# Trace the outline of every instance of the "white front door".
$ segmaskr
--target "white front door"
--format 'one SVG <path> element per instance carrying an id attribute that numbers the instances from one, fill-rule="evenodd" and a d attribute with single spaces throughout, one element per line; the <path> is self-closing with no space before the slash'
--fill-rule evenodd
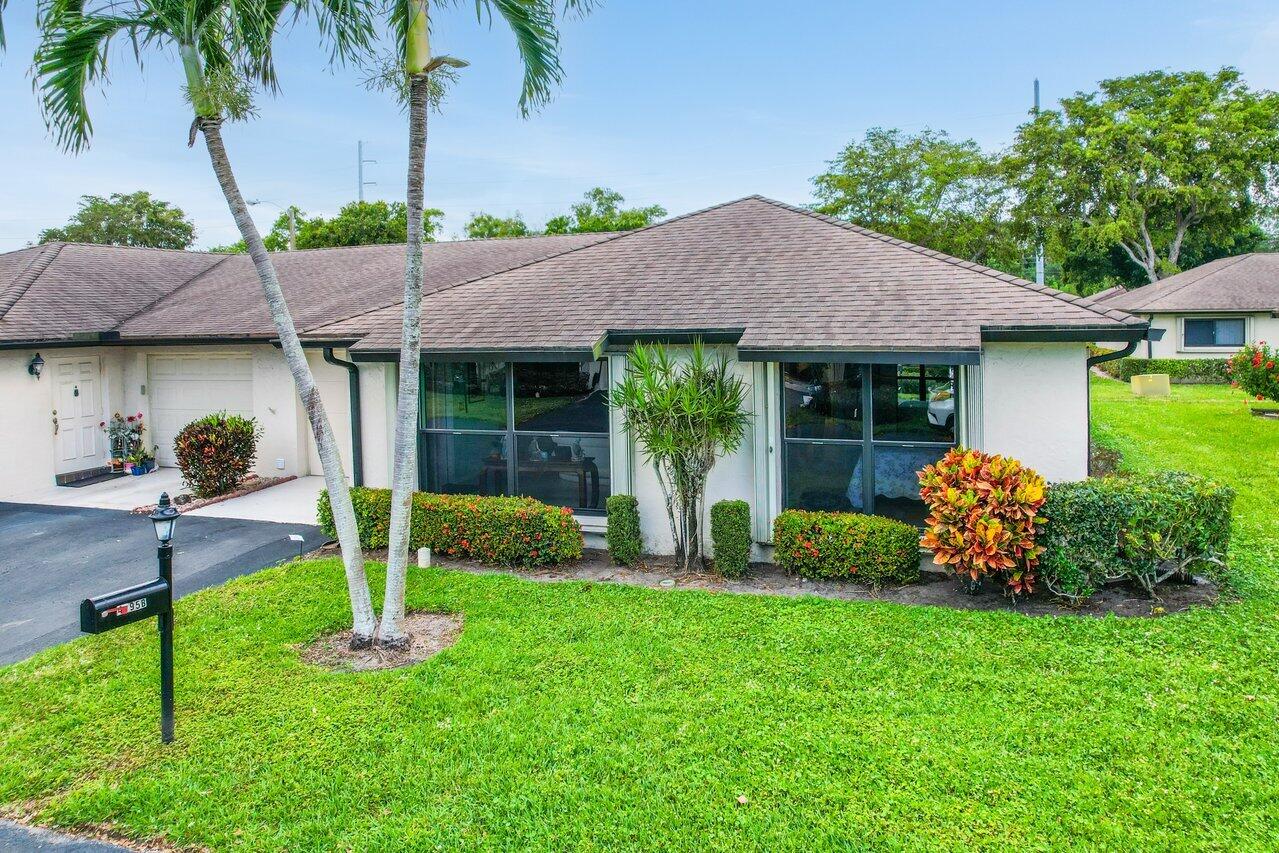
<path id="1" fill-rule="evenodd" d="M 61 474 L 100 467 L 105 461 L 102 450 L 105 443 L 100 425 L 103 420 L 100 365 L 97 355 L 52 360 L 52 371 L 54 382 L 54 414 L 56 459 L 55 472 Z"/>

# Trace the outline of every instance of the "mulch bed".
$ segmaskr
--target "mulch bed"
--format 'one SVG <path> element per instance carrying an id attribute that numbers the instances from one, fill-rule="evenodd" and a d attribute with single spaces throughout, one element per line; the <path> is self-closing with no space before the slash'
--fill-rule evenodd
<path id="1" fill-rule="evenodd" d="M 299 648 L 304 662 L 336 672 L 358 672 L 401 668 L 424 661 L 454 644 L 463 629 L 462 615 L 449 613 L 415 612 L 405 616 L 403 628 L 410 641 L 406 648 L 391 650 L 377 647 L 355 650 L 350 648 L 351 630 L 347 630 L 322 636 Z"/>
<path id="2" fill-rule="evenodd" d="M 582 581 L 613 583 L 659 589 L 692 589 L 716 592 L 792 596 L 808 595 L 837 600 L 877 601 L 945 607 L 958 610 L 1005 611 L 1031 616 L 1156 617 L 1177 613 L 1193 607 L 1215 605 L 1222 591 L 1208 579 L 1196 577 L 1194 584 L 1166 582 L 1159 587 L 1159 597 L 1151 599 L 1141 590 L 1123 584 L 1105 587 L 1082 605 L 1073 606 L 1043 590 L 1013 600 L 997 585 L 989 582 L 975 594 L 968 594 L 955 576 L 938 571 L 927 556 L 921 560 L 921 582 L 877 590 L 847 581 L 812 581 L 788 575 L 773 563 L 752 563 L 743 579 L 728 580 L 712 570 L 684 574 L 671 558 L 648 555 L 635 567 L 613 565 L 605 549 L 586 549 L 581 561 L 533 569 L 496 567 L 433 555 L 433 566 L 476 574 L 509 573 L 534 581 Z M 338 555 L 337 543 L 330 543 L 313 553 L 317 557 Z M 366 559 L 385 563 L 387 552 L 383 550 L 365 550 Z"/>
<path id="3" fill-rule="evenodd" d="M 248 475 L 238 488 L 224 495 L 206 498 L 196 498 L 185 493 L 173 497 L 174 504 L 180 513 L 182 513 L 246 495 L 296 479 L 296 475 L 276 477 L 260 477 L 256 475 Z M 150 514 L 158 506 L 153 504 L 135 508 L 131 512 L 135 514 Z"/>
<path id="4" fill-rule="evenodd" d="M 1112 586 L 1098 592 L 1086 604 L 1072 608 L 1043 590 L 1014 601 L 992 582 L 975 594 L 968 594 L 954 576 L 932 570 L 930 562 L 926 562 L 920 583 L 876 590 L 846 581 L 812 581 L 790 576 L 773 564 L 752 563 L 745 578 L 730 581 L 711 571 L 682 574 L 669 558 L 647 557 L 636 568 L 613 565 L 606 551 L 588 549 L 579 562 L 552 567 L 505 570 L 464 561 L 435 558 L 435 564 L 445 568 L 476 573 L 511 571 L 521 577 L 539 581 L 580 580 L 617 583 L 654 588 L 694 589 L 721 592 L 793 596 L 810 595 L 837 600 L 882 601 L 916 605 L 930 605 L 962 610 L 1007 611 L 1033 616 L 1069 615 L 1138 617 L 1159 616 L 1216 603 L 1220 593 L 1214 584 L 1203 579 L 1193 584 L 1163 584 L 1158 599 L 1151 600 L 1141 591 L 1124 586 Z"/>

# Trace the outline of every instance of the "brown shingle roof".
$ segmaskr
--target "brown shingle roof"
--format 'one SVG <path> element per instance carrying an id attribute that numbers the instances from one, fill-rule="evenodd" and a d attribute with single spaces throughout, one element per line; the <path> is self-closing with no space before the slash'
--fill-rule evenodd
<path id="1" fill-rule="evenodd" d="M 911 350 L 978 349 L 984 329 L 1028 327 L 1115 330 L 1146 324 L 1126 313 L 802 209 L 754 196 L 681 217 L 436 293 L 424 307 L 423 350 L 580 349 L 598 342 L 608 330 L 744 329 L 739 346 L 752 349 Z M 369 314 L 357 330 L 365 334 L 355 350 L 384 351 L 399 348 L 399 314 L 392 309 Z M 316 330 L 317 334 L 333 333 L 345 323 Z"/>
<path id="2" fill-rule="evenodd" d="M 251 260 L 246 256 L 74 244 L 49 244 L 0 255 L 0 309 L 12 296 L 12 308 L 0 315 L 0 341 L 66 339 L 79 332 L 118 332 L 122 338 L 272 338 L 276 334 Z M 402 301 L 405 246 L 398 244 L 281 252 L 271 256 L 299 331 L 360 315 Z M 608 233 L 431 243 L 423 249 L 427 290 L 445 287 L 612 237 Z"/>
<path id="3" fill-rule="evenodd" d="M 108 330 L 227 257 L 182 251 L 67 243 L 52 243 L 0 255 L 0 340 L 54 340 L 70 338 L 73 334 Z"/>
<path id="4" fill-rule="evenodd" d="M 1279 308 L 1279 253 L 1252 253 L 1215 260 L 1151 284 L 1106 297 L 1099 302 L 1105 306 L 1128 311 L 1153 312 L 1246 311 L 1273 311 Z"/>

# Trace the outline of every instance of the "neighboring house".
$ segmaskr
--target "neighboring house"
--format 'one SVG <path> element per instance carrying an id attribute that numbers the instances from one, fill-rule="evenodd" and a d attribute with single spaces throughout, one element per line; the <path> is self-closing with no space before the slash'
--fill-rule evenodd
<path id="1" fill-rule="evenodd" d="M 752 196 L 629 233 L 428 244 L 426 252 L 428 295 L 424 301 L 420 487 L 429 491 L 527 494 L 574 510 L 588 532 L 602 532 L 604 499 L 613 492 L 637 494 L 649 547 L 670 550 L 657 480 L 605 399 L 633 343 L 654 340 L 681 346 L 696 338 L 727 349 L 749 390 L 754 422 L 742 447 L 712 471 L 708 499 L 743 498 L 752 504 L 756 540 L 769 541 L 772 519 L 785 507 L 866 511 L 922 521 L 914 472 L 956 442 L 1018 457 L 1053 481 L 1086 477 L 1088 444 L 1087 341 L 1144 339 L 1149 324 L 1126 313 L 776 201 Z M 253 414 L 264 426 L 259 472 L 318 473 L 317 461 L 251 267 L 242 257 L 54 244 L 0 256 L 0 465 L 0 496 L 104 464 L 99 421 L 113 410 L 145 413 L 165 464 L 172 433 L 191 417 L 221 408 Z M 274 259 L 344 449 L 359 444 L 360 480 L 369 486 L 388 483 L 399 336 L 403 247 L 382 246 L 278 253 Z M 358 375 L 359 413 L 352 419 L 348 376 Z M 42 380 L 27 375 L 37 350 L 47 362 Z"/>
<path id="2" fill-rule="evenodd" d="M 1250 253 L 1216 260 L 1148 285 L 1130 290 L 1115 287 L 1091 298 L 1100 305 L 1141 316 L 1156 330 L 1163 330 L 1163 339 L 1146 341 L 1137 347 L 1133 356 L 1143 358 L 1227 358 L 1246 343 L 1260 340 L 1279 341 L 1279 253 Z M 1125 345 L 1115 342 L 1104 344 L 1114 349 Z"/>

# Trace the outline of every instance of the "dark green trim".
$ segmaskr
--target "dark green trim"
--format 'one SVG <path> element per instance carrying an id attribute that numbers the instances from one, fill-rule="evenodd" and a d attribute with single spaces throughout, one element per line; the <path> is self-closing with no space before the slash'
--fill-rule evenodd
<path id="1" fill-rule="evenodd" d="M 362 433 L 362 415 L 359 370 L 355 363 L 336 358 L 332 347 L 326 347 L 322 350 L 325 363 L 344 368 L 348 373 L 350 417 L 352 452 L 352 469 L 353 485 L 358 487 L 363 485 Z"/>
<path id="2" fill-rule="evenodd" d="M 981 353 L 977 350 L 945 350 L 923 351 L 896 350 L 866 351 L 835 349 L 767 349 L 746 347 L 738 349 L 738 360 L 745 362 L 800 362 L 882 364 L 979 364 Z"/>
<path id="3" fill-rule="evenodd" d="M 77 333 L 78 337 L 49 340 L 0 341 L 0 349 L 65 348 L 78 348 L 100 346 L 188 346 L 211 345 L 247 345 L 274 344 L 278 347 L 278 342 L 268 337 L 208 337 L 186 338 L 115 338 L 108 336 L 115 333 Z"/>
<path id="4" fill-rule="evenodd" d="M 525 350 L 475 349 L 423 350 L 421 354 L 421 362 L 495 361 L 506 362 L 579 362 L 596 360 L 597 356 L 590 347 L 585 349 Z M 399 352 L 380 351 L 349 351 L 349 355 L 355 362 L 399 362 Z"/>
<path id="5" fill-rule="evenodd" d="M 1072 342 L 1089 343 L 1098 340 L 1125 341 L 1138 341 L 1146 339 L 1150 331 L 1148 325 L 1144 324 L 1139 326 L 1065 326 L 1021 327 L 982 327 L 981 335 L 983 342 Z"/>
<path id="6" fill-rule="evenodd" d="M 699 340 L 706 344 L 736 344 L 745 332 L 745 327 L 724 327 L 720 328 L 622 329 L 611 329 L 607 331 L 602 342 L 603 351 L 621 353 L 630 350 L 634 345 L 659 343 L 674 345 L 687 345 Z"/>

